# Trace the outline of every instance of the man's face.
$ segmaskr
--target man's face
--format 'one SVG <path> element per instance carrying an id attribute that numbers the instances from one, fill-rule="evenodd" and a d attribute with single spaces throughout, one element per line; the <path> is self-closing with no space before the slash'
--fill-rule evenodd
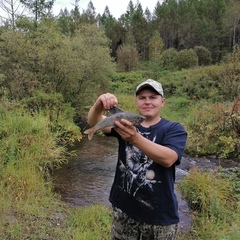
<path id="1" fill-rule="evenodd" d="M 140 114 L 148 118 L 148 117 L 153 118 L 159 116 L 161 108 L 163 107 L 165 102 L 165 98 L 155 92 L 155 91 L 148 88 L 146 89 L 144 89 L 139 92 L 136 97 L 136 107 L 137 107 Z"/>

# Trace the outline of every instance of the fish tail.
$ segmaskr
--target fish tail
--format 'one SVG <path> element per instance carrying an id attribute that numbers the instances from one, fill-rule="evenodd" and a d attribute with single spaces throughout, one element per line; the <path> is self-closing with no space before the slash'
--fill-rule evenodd
<path id="1" fill-rule="evenodd" d="M 88 134 L 88 138 L 90 141 L 93 137 L 95 131 L 93 130 L 95 129 L 90 128 L 92 129 L 86 129 L 88 130 L 84 131 L 84 134 Z"/>

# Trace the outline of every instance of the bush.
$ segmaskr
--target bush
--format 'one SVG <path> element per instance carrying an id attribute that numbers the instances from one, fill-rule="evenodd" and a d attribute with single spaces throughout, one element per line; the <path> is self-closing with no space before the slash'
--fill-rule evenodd
<path id="1" fill-rule="evenodd" d="M 192 154 L 201 155 L 216 155 L 222 158 L 239 158 L 240 146 L 238 135 L 236 133 L 236 128 L 234 120 L 237 115 L 239 118 L 239 109 L 238 112 L 231 113 L 232 109 L 232 104 L 225 103 L 219 104 L 221 103 L 209 104 L 203 100 L 199 103 L 199 107 L 192 108 L 184 122 L 187 127 L 188 134 L 191 141 L 188 141 L 187 147 L 187 151 Z M 237 123 L 239 124 L 239 119 Z"/>
<path id="2" fill-rule="evenodd" d="M 163 50 L 162 57 L 162 65 L 163 69 L 168 70 L 172 70 L 176 69 L 175 62 L 177 60 L 175 60 L 178 54 L 177 50 L 174 48 L 170 48 L 168 49 L 164 51 Z"/>
<path id="3" fill-rule="evenodd" d="M 211 52 L 206 48 L 203 46 L 196 46 L 195 45 L 194 50 L 196 53 L 198 57 L 198 62 L 199 66 L 206 66 L 211 64 L 212 62 Z"/>
<path id="4" fill-rule="evenodd" d="M 118 70 L 126 72 L 128 72 L 132 71 L 136 69 L 139 63 L 139 58 L 137 50 L 135 47 L 128 45 L 122 45 L 124 46 L 120 46 L 117 50 L 117 64 Z"/>
<path id="5" fill-rule="evenodd" d="M 187 69 L 198 66 L 198 57 L 196 53 L 193 49 L 187 50 L 186 49 L 184 50 L 179 51 L 175 59 L 174 63 L 178 70 L 185 69 Z"/>

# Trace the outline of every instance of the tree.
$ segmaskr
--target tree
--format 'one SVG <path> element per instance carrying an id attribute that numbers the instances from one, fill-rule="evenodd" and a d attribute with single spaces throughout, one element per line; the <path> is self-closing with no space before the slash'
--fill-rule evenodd
<path id="1" fill-rule="evenodd" d="M 69 11 L 68 11 L 66 7 L 64 10 L 61 10 L 58 16 L 57 23 L 62 33 L 68 35 L 71 33 L 70 24 L 70 19 L 71 19 Z"/>
<path id="2" fill-rule="evenodd" d="M 34 18 L 36 22 L 40 20 L 41 17 L 45 17 L 51 14 L 51 11 L 55 0 L 20 0 L 20 2 L 26 6 L 34 15 L 35 16 Z"/>
<path id="3" fill-rule="evenodd" d="M 203 46 L 195 46 L 194 49 L 198 57 L 198 62 L 199 66 L 206 66 L 211 64 L 212 62 L 211 52 L 206 48 Z"/>
<path id="4" fill-rule="evenodd" d="M 99 30 L 97 26 L 93 25 L 83 25 L 75 34 L 71 40 L 71 47 L 74 51 L 74 56 L 75 62 L 73 66 L 75 70 L 71 75 L 73 76 L 71 87 L 69 92 L 69 81 L 65 82 L 61 91 L 64 93 L 68 93 L 68 97 L 71 103 L 72 102 L 74 107 L 78 108 L 78 106 L 86 106 L 102 92 L 108 90 L 110 86 L 109 78 L 109 74 L 113 72 L 115 66 L 110 56 L 109 41 L 106 37 L 103 32 Z"/>
<path id="5" fill-rule="evenodd" d="M 199 13 L 201 10 L 201 15 L 202 23 L 205 23 L 204 24 L 201 28 L 201 32 L 200 34 L 201 38 L 201 42 L 197 45 L 202 45 L 206 47 L 212 53 L 213 63 L 219 62 L 223 55 L 225 54 L 226 50 L 226 46 L 224 43 L 224 39 L 229 36 L 225 34 L 227 33 L 225 31 L 226 7 L 226 1 L 224 0 L 203 0 L 199 1 Z M 198 23 L 201 24 L 201 22 Z"/>
<path id="6" fill-rule="evenodd" d="M 121 28 L 119 24 L 116 20 L 111 14 L 109 10 L 108 6 L 106 6 L 104 11 L 103 15 L 99 17 L 99 25 L 102 30 L 103 30 L 108 38 L 111 39 L 110 46 L 111 51 L 111 55 L 115 58 L 116 58 L 116 51 L 119 45 L 120 43 L 121 45 Z"/>
<path id="7" fill-rule="evenodd" d="M 136 48 L 130 45 L 121 45 L 117 50 L 117 66 L 120 71 L 130 72 L 131 71 L 136 69 L 139 63 L 139 58 L 138 53 Z"/>
<path id="8" fill-rule="evenodd" d="M 162 55 L 162 59 L 161 60 L 163 61 L 161 61 L 163 69 L 170 70 L 174 70 L 176 69 L 176 65 L 175 64 L 176 58 L 178 54 L 177 50 L 174 48 L 171 48 L 167 49 L 168 50 L 163 51 Z"/>
<path id="9" fill-rule="evenodd" d="M 161 61 L 161 56 L 164 49 L 164 46 L 163 41 L 160 35 L 157 31 L 155 31 L 149 42 L 149 59 L 155 63 L 155 64 L 159 65 Z"/>
<path id="10" fill-rule="evenodd" d="M 83 22 L 89 24 L 96 24 L 97 20 L 96 19 L 96 13 L 95 8 L 91 0 L 88 4 L 88 5 L 87 9 L 83 11 L 83 13 L 81 17 Z"/>
<path id="11" fill-rule="evenodd" d="M 99 29 L 93 25 L 87 25 L 83 26 L 72 36 L 68 36 L 61 34 L 53 20 L 49 21 L 41 22 L 38 27 L 29 32 L 11 31 L 6 31 L 1 35 L 0 48 L 0 72 L 4 73 L 0 86 L 4 91 L 8 98 L 21 100 L 21 99 L 35 95 L 36 91 L 41 91 L 47 93 L 62 93 L 64 101 L 70 103 L 79 110 L 82 107 L 89 104 L 99 93 L 108 89 L 109 85 L 108 76 L 114 69 L 114 65 L 110 56 L 109 45 L 109 41 Z"/>
<path id="12" fill-rule="evenodd" d="M 79 0 L 75 0 L 75 2 L 73 10 L 72 9 L 69 17 L 69 23 L 68 21 L 69 26 L 69 29 L 71 34 L 74 34 L 75 31 L 78 30 L 81 23 L 82 19 L 79 8 Z M 67 17 L 66 21 L 68 19 Z"/>
<path id="13" fill-rule="evenodd" d="M 199 19 L 199 16 L 197 11 L 198 1 L 196 0 L 189 0 L 187 1 L 180 1 L 178 5 L 178 9 L 177 30 L 178 28 L 176 46 L 177 50 L 187 49 L 192 48 L 196 45 L 199 45 L 199 40 L 198 23 L 203 19 Z"/>
<path id="14" fill-rule="evenodd" d="M 147 30 L 147 24 L 148 24 L 144 16 L 142 5 L 137 0 L 136 8 L 135 12 L 134 12 L 131 26 L 133 35 L 134 35 L 135 39 L 136 45 L 140 59 L 145 60 L 149 59 L 148 58 L 148 46 L 149 36 Z"/>
<path id="15" fill-rule="evenodd" d="M 15 0 L 0 0 L 0 8 L 7 13 L 9 19 L 10 25 L 13 28 L 15 28 L 15 24 L 17 19 L 23 15 L 24 9 L 19 1 Z"/>
<path id="16" fill-rule="evenodd" d="M 144 12 L 144 15 L 147 21 L 147 22 L 151 22 L 152 20 L 152 15 L 149 9 L 147 7 Z"/>
<path id="17" fill-rule="evenodd" d="M 179 51 L 175 59 L 175 64 L 179 70 L 186 69 L 193 67 L 199 66 L 198 65 L 198 57 L 196 53 L 193 49 L 189 49 L 189 50 L 184 49 L 184 50 Z"/>
<path id="18" fill-rule="evenodd" d="M 125 43 L 125 39 L 127 34 L 130 35 L 130 34 L 134 37 L 134 41 L 136 44 L 136 48 L 141 59 L 146 60 L 148 56 L 148 45 L 149 35 L 147 29 L 148 29 L 147 24 L 147 20 L 145 19 L 142 7 L 139 1 L 138 0 L 136 5 L 135 6 L 131 0 L 128 5 L 126 13 L 122 15 L 119 21 L 121 25 L 125 30 L 121 39 L 123 39 L 123 43 Z"/>
<path id="19" fill-rule="evenodd" d="M 230 0 L 228 3 L 228 11 L 227 15 L 226 24 L 227 28 L 230 29 L 230 34 L 229 32 L 230 38 L 230 45 L 234 51 L 236 50 L 238 43 L 239 45 L 240 31 L 240 14 L 239 16 L 240 8 L 240 4 L 238 0 Z"/>
<path id="20" fill-rule="evenodd" d="M 170 0 L 163 2 L 162 6 L 158 2 L 154 12 L 153 22 L 155 30 L 157 30 L 160 34 L 163 40 L 165 48 L 169 48 L 173 47 L 177 48 L 178 46 L 178 40 L 177 36 L 178 32 L 178 2 L 175 0 Z"/>

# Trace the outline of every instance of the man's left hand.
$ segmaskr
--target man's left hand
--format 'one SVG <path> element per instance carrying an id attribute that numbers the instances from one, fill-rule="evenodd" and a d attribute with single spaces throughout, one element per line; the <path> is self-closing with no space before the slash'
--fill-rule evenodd
<path id="1" fill-rule="evenodd" d="M 125 119 L 121 119 L 120 123 L 119 121 L 116 121 L 115 124 L 115 129 L 118 133 L 125 141 L 132 142 L 137 133 L 136 128 L 131 122 Z"/>

